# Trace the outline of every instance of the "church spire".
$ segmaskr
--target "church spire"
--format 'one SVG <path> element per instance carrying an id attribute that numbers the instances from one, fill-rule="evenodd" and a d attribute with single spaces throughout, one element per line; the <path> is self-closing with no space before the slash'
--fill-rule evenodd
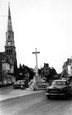
<path id="1" fill-rule="evenodd" d="M 10 3 L 8 3 L 8 30 L 12 30 L 12 25 L 11 16 L 10 7 Z"/>
<path id="2" fill-rule="evenodd" d="M 12 27 L 11 12 L 10 11 L 10 3 L 8 3 L 8 21 L 7 26 L 6 39 L 6 45 L 4 46 L 14 46 L 14 33 Z"/>
<path id="3" fill-rule="evenodd" d="M 16 53 L 16 49 L 14 39 L 14 33 L 12 27 L 11 13 L 10 10 L 10 3 L 8 3 L 8 15 L 7 26 L 6 39 L 5 49 L 5 53 L 7 56 L 11 67 L 12 67 L 13 71 L 17 72 L 15 71 L 17 68 L 17 64 Z M 11 66 L 12 64 L 13 66 Z M 15 72 L 15 74 L 16 74 L 16 73 Z"/>

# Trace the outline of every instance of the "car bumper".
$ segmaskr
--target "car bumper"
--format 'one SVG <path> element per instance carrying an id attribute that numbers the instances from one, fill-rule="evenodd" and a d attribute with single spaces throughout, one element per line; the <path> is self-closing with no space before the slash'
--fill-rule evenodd
<path id="1" fill-rule="evenodd" d="M 20 88 L 22 86 L 17 85 L 14 85 L 13 88 Z"/>
<path id="2" fill-rule="evenodd" d="M 54 96 L 59 95 L 66 95 L 63 93 L 47 93 L 46 91 L 46 95 L 50 95 Z"/>

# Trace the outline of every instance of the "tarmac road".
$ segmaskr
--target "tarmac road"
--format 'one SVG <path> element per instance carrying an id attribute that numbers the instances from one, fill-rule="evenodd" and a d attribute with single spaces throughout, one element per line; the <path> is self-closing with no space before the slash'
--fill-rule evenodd
<path id="1" fill-rule="evenodd" d="M 38 92 L 32 91 L 36 93 L 32 94 L 34 93 L 26 95 L 22 96 L 24 95 L 18 97 L 8 98 L 10 99 L 5 99 L 0 101 L 0 113 L 1 111 L 0 115 L 72 115 L 72 97 L 68 98 L 69 99 L 64 100 L 60 98 L 55 99 L 55 98 L 49 100 L 49 98 L 48 100 L 45 94 L 45 91 Z M 13 91 L 17 93 L 17 91 L 20 92 L 18 91 L 22 91 L 20 90 L 15 90 Z M 7 95 L 6 91 L 5 94 Z M 4 96 L 4 93 L 3 94 Z"/>

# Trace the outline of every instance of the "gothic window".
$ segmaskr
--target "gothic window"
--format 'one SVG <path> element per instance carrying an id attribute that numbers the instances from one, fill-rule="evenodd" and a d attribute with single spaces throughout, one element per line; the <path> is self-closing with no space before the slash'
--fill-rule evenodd
<path id="1" fill-rule="evenodd" d="M 12 53 L 12 48 L 11 50 L 11 55 Z"/>
<path id="2" fill-rule="evenodd" d="M 46 75 L 48 75 L 48 72 L 46 72 Z"/>
<path id="3" fill-rule="evenodd" d="M 11 52 L 9 49 L 9 54 L 10 56 Z"/>
<path id="4" fill-rule="evenodd" d="M 10 66 L 10 70 L 12 68 L 11 64 Z"/>
<path id="5" fill-rule="evenodd" d="M 10 34 L 8 37 L 10 41 Z"/>
<path id="6" fill-rule="evenodd" d="M 45 72 L 43 70 L 43 75 L 45 75 Z"/>
<path id="7" fill-rule="evenodd" d="M 7 50 L 7 55 L 9 55 L 9 50 Z"/>
<path id="8" fill-rule="evenodd" d="M 8 55 L 8 50 L 6 52 Z"/>
<path id="9" fill-rule="evenodd" d="M 11 55 L 11 50 L 9 50 L 9 55 Z"/>
<path id="10" fill-rule="evenodd" d="M 10 51 L 10 56 L 11 54 L 11 49 Z"/>

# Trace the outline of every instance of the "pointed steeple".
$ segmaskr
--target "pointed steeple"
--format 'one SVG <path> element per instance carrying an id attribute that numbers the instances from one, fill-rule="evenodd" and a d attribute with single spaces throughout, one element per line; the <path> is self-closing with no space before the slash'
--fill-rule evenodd
<path id="1" fill-rule="evenodd" d="M 12 30 L 12 25 L 11 16 L 10 7 L 10 3 L 8 3 L 8 30 Z"/>
<path id="2" fill-rule="evenodd" d="M 8 3 L 8 18 L 11 19 L 10 7 L 10 3 Z"/>
<path id="3" fill-rule="evenodd" d="M 12 27 L 11 12 L 10 11 L 10 3 L 8 3 L 8 21 L 7 26 L 6 39 L 6 45 L 4 46 L 14 46 L 14 33 Z"/>

